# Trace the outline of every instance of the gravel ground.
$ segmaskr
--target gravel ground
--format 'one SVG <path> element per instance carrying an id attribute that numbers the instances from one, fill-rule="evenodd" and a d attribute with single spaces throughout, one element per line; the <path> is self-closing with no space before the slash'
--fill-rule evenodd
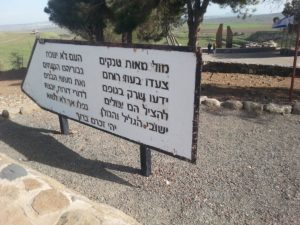
<path id="1" fill-rule="evenodd" d="M 59 126 L 57 116 L 44 111 L 38 111 L 31 115 L 18 115 L 11 120 L 0 120 L 0 151 L 57 180 L 72 189 L 77 191 L 93 200 L 108 204 L 121 210 L 133 217 L 143 224 L 152 225 L 193 225 L 209 224 L 213 225 L 230 224 L 251 224 L 255 225 L 264 224 L 300 224 L 300 116 L 292 115 L 281 116 L 267 115 L 256 117 L 237 112 L 221 111 L 210 111 L 202 106 L 200 118 L 200 127 L 198 149 L 198 160 L 196 165 L 185 162 L 157 152 L 153 151 L 153 175 L 148 178 L 139 175 L 139 146 L 89 127 L 73 122 L 69 123 L 73 134 L 66 136 L 58 134 Z"/>

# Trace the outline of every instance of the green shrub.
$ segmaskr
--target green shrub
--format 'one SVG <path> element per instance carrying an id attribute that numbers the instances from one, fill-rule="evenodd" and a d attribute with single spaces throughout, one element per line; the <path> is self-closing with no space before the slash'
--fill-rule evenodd
<path id="1" fill-rule="evenodd" d="M 23 55 L 22 57 L 19 53 L 15 52 L 12 52 L 10 55 L 10 61 L 12 68 L 18 70 L 16 69 L 21 69 L 23 66 Z"/>

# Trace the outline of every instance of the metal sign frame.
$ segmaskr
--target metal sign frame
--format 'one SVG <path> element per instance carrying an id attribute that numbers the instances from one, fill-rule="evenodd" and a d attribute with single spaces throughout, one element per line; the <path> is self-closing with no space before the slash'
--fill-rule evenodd
<path id="1" fill-rule="evenodd" d="M 191 163 L 196 163 L 197 151 L 198 132 L 199 114 L 200 82 L 201 84 L 202 54 L 200 48 L 196 49 L 192 47 L 172 46 L 154 45 L 132 44 L 106 43 L 97 43 L 82 41 L 73 41 L 50 39 L 37 39 L 34 44 L 28 64 L 28 69 L 30 65 L 38 42 L 42 44 L 47 43 L 71 44 L 74 45 L 100 46 L 109 47 L 117 47 L 139 49 L 145 49 L 162 50 L 171 51 L 190 52 L 194 52 L 196 55 L 197 61 L 196 65 L 195 78 L 194 106 L 193 113 L 193 120 L 192 143 L 192 151 L 191 160 L 188 159 L 181 156 L 175 155 L 162 149 L 155 147 L 146 145 L 114 133 L 91 125 L 86 123 L 56 112 L 41 106 L 37 102 L 32 96 L 23 89 L 23 85 L 26 78 L 27 74 L 23 81 L 22 86 L 22 91 L 33 101 L 43 109 L 59 116 L 60 125 L 62 133 L 68 134 L 68 126 L 67 119 L 69 119 L 105 132 L 121 138 L 134 143 L 141 145 L 141 153 L 146 151 L 146 154 L 141 154 L 146 161 L 150 157 L 150 165 L 151 163 L 151 155 L 147 154 L 147 152 L 147 150 L 152 149 L 157 151 Z M 151 173 L 151 164 L 150 167 L 150 172 L 146 168 L 144 175 L 149 176 Z M 144 162 L 146 166 L 149 164 Z"/>

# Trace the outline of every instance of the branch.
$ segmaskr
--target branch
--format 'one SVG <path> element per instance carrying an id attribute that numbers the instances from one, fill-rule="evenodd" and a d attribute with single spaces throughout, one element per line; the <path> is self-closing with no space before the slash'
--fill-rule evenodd
<path id="1" fill-rule="evenodd" d="M 194 16 L 194 11 L 192 5 L 192 0 L 187 0 L 188 17 L 188 23 L 192 23 L 194 21 L 194 17 L 193 14 Z"/>
<path id="2" fill-rule="evenodd" d="M 202 14 L 206 13 L 207 8 L 210 2 L 210 0 L 203 0 L 201 7 L 201 10 Z"/>

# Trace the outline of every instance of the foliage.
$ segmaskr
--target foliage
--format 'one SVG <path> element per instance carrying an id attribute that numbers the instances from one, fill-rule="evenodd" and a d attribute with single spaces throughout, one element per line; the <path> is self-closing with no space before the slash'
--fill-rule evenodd
<path id="1" fill-rule="evenodd" d="M 109 0 L 109 4 L 114 14 L 114 19 L 115 31 L 119 34 L 123 34 L 123 42 L 132 43 L 132 32 L 141 24 L 147 21 L 153 9 L 157 7 L 159 0 L 142 0 L 144 1 L 138 0 Z"/>
<path id="2" fill-rule="evenodd" d="M 167 36 L 172 29 L 177 27 L 183 24 L 185 20 L 184 21 L 183 15 L 185 15 L 185 1 L 179 0 L 164 0 L 166 1 L 161 1 L 157 8 L 154 9 L 151 14 L 149 19 L 138 27 L 137 33 L 139 40 L 149 41 L 151 40 L 158 41 Z"/>
<path id="3" fill-rule="evenodd" d="M 212 0 L 213 3 L 218 4 L 222 7 L 224 7 L 229 6 L 232 10 L 233 12 L 237 14 L 238 18 L 246 19 L 248 16 L 252 16 L 252 13 L 255 12 L 255 8 L 249 8 L 249 6 L 253 6 L 258 4 L 261 1 L 257 0 Z M 273 0 L 275 1 L 277 0 Z"/>
<path id="4" fill-rule="evenodd" d="M 108 22 L 106 28 L 104 30 L 104 38 L 106 42 L 110 42 L 115 43 L 121 42 L 121 35 L 115 33 L 117 32 L 114 31 L 114 27 L 112 23 Z"/>
<path id="5" fill-rule="evenodd" d="M 23 55 L 22 57 L 19 53 L 15 52 L 12 52 L 10 55 L 10 60 L 12 68 L 17 70 L 18 69 L 22 68 L 23 66 Z"/>
<path id="6" fill-rule="evenodd" d="M 278 22 L 280 18 L 279 17 L 275 17 L 274 16 L 273 21 L 274 24 Z"/>
<path id="7" fill-rule="evenodd" d="M 295 20 L 298 21 L 300 20 L 300 0 L 292 0 L 291 2 L 287 2 L 285 5 L 284 9 L 282 13 L 285 16 L 295 16 Z"/>
<path id="8" fill-rule="evenodd" d="M 49 20 L 62 27 L 68 28 L 72 32 L 85 38 L 89 40 L 100 41 L 104 41 L 104 28 L 106 27 L 107 21 L 113 16 L 110 10 L 107 6 L 105 0 L 49 0 L 48 6 L 43 10 L 50 15 Z"/>
<path id="9" fill-rule="evenodd" d="M 104 41 L 104 30 L 109 20 L 113 24 L 115 33 L 122 34 L 122 41 L 132 43 L 132 32 L 137 29 L 137 35 L 140 40 L 152 40 L 157 41 L 167 36 L 171 29 L 175 26 L 181 23 L 186 18 L 189 30 L 188 36 L 189 40 L 188 45 L 192 46 L 196 46 L 196 42 L 198 38 L 199 26 L 202 22 L 208 6 L 211 3 L 216 3 L 223 7 L 230 6 L 234 12 L 238 13 L 238 15 L 244 17 L 249 14 L 248 5 L 254 5 L 258 3 L 258 0 L 49 0 L 48 5 L 44 11 L 50 15 L 50 20 L 59 25 L 68 28 L 73 32 L 84 37 L 89 40 Z"/>
<path id="10" fill-rule="evenodd" d="M 4 71 L 11 69 L 11 58 L 10 60 L 11 53 L 15 52 L 22 56 L 24 61 L 22 65 L 27 66 L 35 39 L 35 35 L 30 32 L 26 33 L 23 31 L 21 32 L 0 32 L 0 60 L 2 64 L 2 68 L 0 68 Z M 60 29 L 53 32 L 40 32 L 41 38 L 52 38 L 60 39 L 60 36 L 62 32 Z M 69 36 L 68 36 L 69 39 L 73 37 Z"/>
<path id="11" fill-rule="evenodd" d="M 198 38 L 199 26 L 203 21 L 204 13 L 205 15 L 209 3 L 213 3 L 218 4 L 223 7 L 227 6 L 231 7 L 233 11 L 244 18 L 248 15 L 249 15 L 249 10 L 247 6 L 251 5 L 255 5 L 259 3 L 259 1 L 257 0 L 186 0 L 187 5 L 188 19 L 187 21 L 189 29 L 188 39 L 189 37 L 188 45 L 191 46 L 195 47 L 197 43 L 196 42 Z"/>

